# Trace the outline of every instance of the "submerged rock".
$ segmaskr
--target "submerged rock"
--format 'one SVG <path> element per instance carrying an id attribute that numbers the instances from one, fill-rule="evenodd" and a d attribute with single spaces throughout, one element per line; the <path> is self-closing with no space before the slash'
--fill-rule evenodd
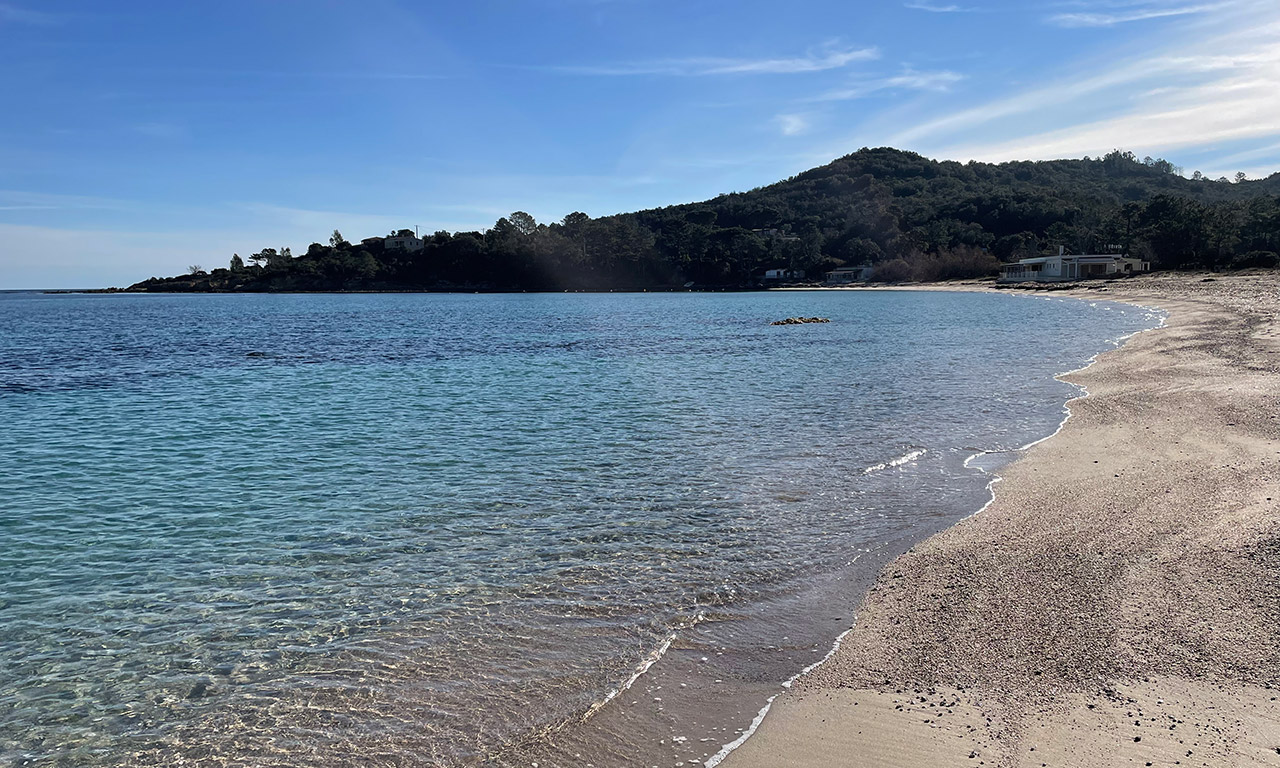
<path id="1" fill-rule="evenodd" d="M 828 323 L 831 321 L 827 318 L 813 317 L 794 317 L 770 323 L 772 326 L 793 325 L 815 323 Z"/>
<path id="2" fill-rule="evenodd" d="M 198 680 L 185 697 L 190 700 L 203 698 L 211 693 L 211 686 L 209 681 L 205 680 Z"/>

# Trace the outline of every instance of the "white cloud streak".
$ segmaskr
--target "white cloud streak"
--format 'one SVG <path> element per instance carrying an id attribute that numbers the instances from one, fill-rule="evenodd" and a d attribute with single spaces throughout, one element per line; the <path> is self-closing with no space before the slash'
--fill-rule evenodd
<path id="1" fill-rule="evenodd" d="M 862 98 L 884 91 L 905 90 L 942 92 L 965 79 L 964 75 L 949 70 L 921 71 L 906 69 L 901 74 L 856 83 L 846 88 L 831 91 L 815 98 L 816 101 L 840 101 Z"/>
<path id="2" fill-rule="evenodd" d="M 124 210 L 130 206 L 126 202 L 109 198 L 75 195 L 55 194 L 18 190 L 0 189 L 0 206 L 7 210 Z"/>
<path id="3" fill-rule="evenodd" d="M 800 114 L 781 114 L 776 117 L 775 120 L 783 136 L 797 136 L 808 132 L 810 125 L 808 117 Z"/>
<path id="4" fill-rule="evenodd" d="M 172 123 L 162 122 L 145 122 L 133 125 L 133 130 L 140 135 L 150 138 L 162 140 L 169 140 L 181 137 L 186 133 L 185 129 Z"/>
<path id="5" fill-rule="evenodd" d="M 979 8 L 965 7 L 957 5 L 937 5 L 926 2 L 906 2 L 903 7 L 908 9 L 924 11 L 934 13 L 963 13 L 976 12 Z"/>
<path id="6" fill-rule="evenodd" d="M 1174 7 L 1147 7 L 1126 11 L 1105 13 L 1099 12 L 1063 13 L 1048 17 L 1047 22 L 1062 27 L 1108 27 L 1133 22 L 1206 13 L 1226 7 L 1227 3 L 1215 3 Z"/>
<path id="7" fill-rule="evenodd" d="M 53 14 L 28 9 L 6 3 L 0 3 L 0 24 L 9 23 L 17 23 L 35 25 L 47 25 L 54 24 L 59 21 L 59 17 Z"/>
<path id="8" fill-rule="evenodd" d="M 934 119 L 891 136 L 890 143 L 959 160 L 1046 159 L 1101 154 L 1121 146 L 1145 154 L 1166 154 L 1189 149 L 1208 149 L 1230 143 L 1280 138 L 1280 44 L 1280 9 L 1270 3 L 1257 3 L 1209 28 L 1199 26 L 1185 39 L 1127 61 L 1099 62 L 1091 74 L 1084 73 Z M 1044 125 L 1046 115 L 1062 115 L 1060 127 L 1011 135 L 1019 125 L 1032 120 Z M 988 138 L 1003 133 L 1007 138 Z"/>
<path id="9" fill-rule="evenodd" d="M 871 47 L 829 52 L 790 58 L 739 59 L 725 58 L 691 58 L 629 63 L 612 65 L 570 66 L 555 67 L 551 70 L 567 74 L 599 76 L 639 76 L 648 75 L 671 76 L 712 76 L 762 74 L 795 74 L 825 71 L 843 68 L 854 62 L 876 60 L 880 55 L 878 49 Z"/>
<path id="10" fill-rule="evenodd" d="M 1264 159 L 1280 157 L 1280 143 L 1274 143 L 1253 148 L 1248 150 L 1234 153 L 1214 159 L 1219 166 L 1228 167 L 1244 162 L 1253 162 Z M 1272 173 L 1280 168 L 1272 168 Z"/>

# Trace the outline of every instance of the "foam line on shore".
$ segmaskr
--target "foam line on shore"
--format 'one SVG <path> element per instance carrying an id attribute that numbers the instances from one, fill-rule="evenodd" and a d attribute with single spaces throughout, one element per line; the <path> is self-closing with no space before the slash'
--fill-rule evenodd
<path id="1" fill-rule="evenodd" d="M 1052 433 L 1014 449 L 1006 450 L 981 450 L 969 456 L 963 463 L 964 468 L 969 468 L 972 461 L 982 456 L 1000 453 L 1018 453 L 1023 452 L 1057 435 L 1065 426 L 1072 415 L 1071 404 L 1077 400 L 1088 396 L 1089 392 L 1086 386 L 1070 382 L 1064 382 L 1076 387 L 1077 393 L 1065 401 L 1063 408 L 1063 418 Z M 1168 319 L 1168 313 L 1156 307 L 1136 304 L 1130 304 L 1158 318 L 1158 324 L 1150 328 L 1132 332 L 1108 341 L 1114 350 L 1120 348 L 1131 338 L 1145 332 L 1165 327 Z M 1103 350 L 1091 356 L 1081 367 L 1053 375 L 1055 380 L 1063 381 L 1063 377 L 1082 372 L 1092 366 L 1100 355 L 1110 350 Z M 998 476 L 989 487 L 1000 480 Z M 991 504 L 990 500 L 979 512 Z M 1097 302 L 1091 302 L 1090 306 L 1097 306 Z M 1067 299 L 1056 299 L 1063 302 Z M 1084 299 L 1074 299 L 1080 302 Z"/>
<path id="2" fill-rule="evenodd" d="M 607 694 L 599 701 L 590 706 L 580 718 L 580 722 L 586 721 L 615 698 L 629 689 L 660 660 L 666 655 L 678 634 L 678 630 L 670 633 L 659 646 L 647 655 L 637 667 L 629 679 L 620 686 Z M 700 623 L 705 617 L 705 613 L 699 613 L 690 622 L 678 629 L 689 629 Z"/>
<path id="3" fill-rule="evenodd" d="M 626 691 L 658 661 L 666 654 L 677 635 L 673 632 L 665 638 L 663 642 L 643 660 L 629 679 L 619 687 L 611 691 L 602 699 L 591 706 L 581 717 L 581 721 L 585 722 L 597 712 L 620 694 Z"/>
<path id="4" fill-rule="evenodd" d="M 759 711 L 748 728 L 735 740 L 725 745 L 714 755 L 704 762 L 704 768 L 715 768 L 735 750 L 741 746 L 752 736 L 762 723 L 773 703 L 780 693 L 768 697 L 765 704 Z"/>
<path id="5" fill-rule="evenodd" d="M 715 768 L 735 750 L 747 741 L 760 726 L 779 693 L 769 697 L 764 705 L 759 711 L 747 729 L 735 740 L 722 746 L 717 753 L 704 762 L 704 768 Z M 790 689 L 795 682 L 826 662 L 840 649 L 843 641 L 853 630 L 853 625 L 837 637 L 828 652 L 819 660 L 809 665 L 781 684 L 782 689 Z M 862 554 L 850 561 L 850 565 L 855 564 Z"/>
<path id="6" fill-rule="evenodd" d="M 844 639 L 853 630 L 852 626 L 837 637 L 827 654 L 821 659 L 809 665 L 793 676 L 781 684 L 784 689 L 788 689 L 798 680 L 820 666 L 827 661 L 839 650 Z"/>
<path id="7" fill-rule="evenodd" d="M 1066 382 L 1077 388 L 1078 394 L 1068 399 L 1064 405 L 1064 415 L 1057 428 L 1051 434 L 1028 443 L 1016 449 L 1017 452 L 1025 451 L 1057 435 L 1065 426 L 1072 415 L 1071 404 L 1077 400 L 1088 397 L 1089 393 L 1087 386 L 1070 382 Z M 1142 333 L 1163 328 L 1167 321 L 1168 313 L 1153 307 L 1149 307 L 1142 305 L 1132 305 L 1140 308 L 1159 319 L 1158 324 L 1150 328 L 1133 332 L 1107 341 L 1112 345 L 1112 350 L 1120 348 L 1130 339 Z M 1094 364 L 1100 355 L 1110 350 L 1102 350 L 1089 358 L 1084 365 L 1072 370 L 1056 374 L 1053 378 L 1062 382 L 1064 377 L 1085 371 Z M 1095 301 L 1090 306 L 1098 306 Z"/>

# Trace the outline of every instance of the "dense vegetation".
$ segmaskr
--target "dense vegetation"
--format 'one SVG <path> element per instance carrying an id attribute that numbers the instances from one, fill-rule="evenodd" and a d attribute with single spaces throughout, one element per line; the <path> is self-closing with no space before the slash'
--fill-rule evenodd
<path id="1" fill-rule="evenodd" d="M 1186 178 L 1170 162 L 1115 151 L 1102 158 L 1000 164 L 941 162 L 893 149 L 865 149 L 779 183 L 706 201 L 593 219 L 575 212 L 556 223 L 542 225 L 525 212 L 512 213 L 484 232 L 434 233 L 418 251 L 387 247 L 381 237 L 350 244 L 336 230 L 327 245 L 314 242 L 302 256 L 270 248 L 251 255 L 247 266 L 237 254 L 228 267 L 207 272 L 194 265 L 185 276 L 139 282 L 132 290 L 259 291 L 304 290 L 522 290 L 743 287 L 756 284 L 767 268 L 803 269 L 811 277 L 838 266 L 874 265 L 877 280 L 938 279 L 993 274 L 1001 263 L 1066 247 L 1073 253 L 1123 252 L 1149 259 L 1159 268 L 1276 266 L 1280 240 L 1280 173 L 1263 180 Z"/>

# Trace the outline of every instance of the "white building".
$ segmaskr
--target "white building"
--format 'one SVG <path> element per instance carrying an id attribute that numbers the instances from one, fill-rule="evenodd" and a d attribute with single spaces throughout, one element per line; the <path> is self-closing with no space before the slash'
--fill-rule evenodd
<path id="1" fill-rule="evenodd" d="M 385 249 L 390 250 L 396 249 L 411 252 L 421 251 L 424 247 L 424 241 L 416 236 L 410 235 L 406 236 L 402 235 L 393 235 L 385 238 L 383 241 Z"/>
<path id="2" fill-rule="evenodd" d="M 866 281 L 874 269 L 870 266 L 861 266 L 857 267 L 847 267 L 829 271 L 825 274 L 825 282 L 829 285 L 840 285 Z"/>
<path id="3" fill-rule="evenodd" d="M 776 228 L 764 228 L 762 229 L 751 229 L 752 233 L 762 237 L 788 242 L 797 242 L 802 239 L 797 236 L 784 234 L 782 231 Z"/>
<path id="4" fill-rule="evenodd" d="M 1018 263 L 1002 265 L 998 282 L 1022 282 L 1026 281 L 1051 282 L 1129 275 L 1150 271 L 1150 263 L 1139 259 L 1116 255 L 1066 255 L 1061 248 L 1056 256 L 1021 259 Z"/>
<path id="5" fill-rule="evenodd" d="M 768 269 L 764 275 L 764 279 L 770 281 L 795 280 L 800 280 L 805 278 L 805 271 L 800 269 Z"/>

